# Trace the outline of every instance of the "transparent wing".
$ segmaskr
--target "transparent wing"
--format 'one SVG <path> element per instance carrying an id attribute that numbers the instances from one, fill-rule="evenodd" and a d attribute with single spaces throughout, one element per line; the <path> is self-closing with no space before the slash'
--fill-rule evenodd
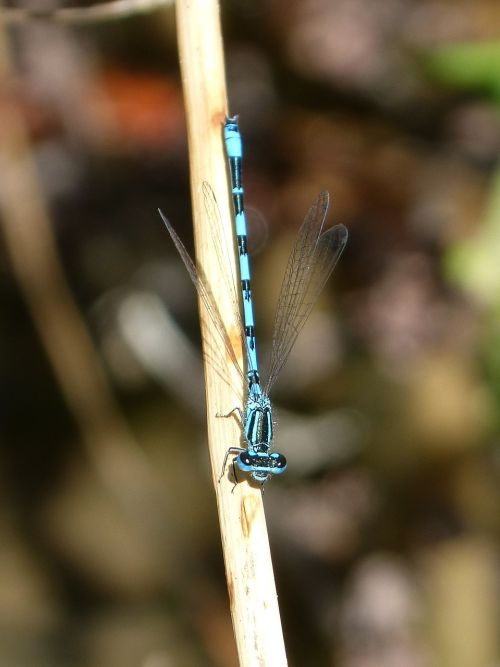
<path id="1" fill-rule="evenodd" d="M 163 212 L 158 208 L 161 217 L 182 259 L 190 277 L 207 311 L 227 354 L 238 371 L 243 377 L 243 371 L 231 343 L 230 337 L 225 327 L 215 298 L 206 278 L 196 267 L 188 252 Z M 204 182 L 202 189 L 206 210 L 209 217 L 211 233 L 211 241 L 216 249 L 217 258 L 221 269 L 219 275 L 227 276 L 227 263 L 223 266 L 223 256 L 222 243 L 217 232 L 219 228 L 217 221 L 213 216 L 220 216 L 212 189 Z M 218 360 L 222 352 L 212 345 L 205 348 L 211 361 L 220 376 L 223 365 Z M 231 301 L 236 301 L 235 312 L 242 333 L 242 326 L 234 284 L 230 287 Z M 230 278 L 226 281 L 229 287 Z"/>
<path id="2" fill-rule="evenodd" d="M 214 236 L 213 240 L 219 267 L 219 274 L 225 281 L 225 289 L 231 300 L 235 317 L 238 323 L 240 336 L 245 350 L 245 360 L 248 366 L 250 358 L 245 330 L 241 314 L 241 300 L 240 277 L 233 271 L 228 271 L 228 267 L 233 267 L 235 262 L 228 256 L 234 252 L 233 248 L 230 248 Z M 218 223 L 211 226 L 214 229 L 220 229 L 220 211 L 213 191 L 211 187 L 207 182 L 203 182 L 202 187 L 205 208 L 209 219 Z M 247 371 L 254 370 L 258 370 L 248 367 Z"/>
<path id="3" fill-rule="evenodd" d="M 205 209 L 209 220 L 213 222 L 211 226 L 212 232 L 212 239 L 219 268 L 219 275 L 225 284 L 224 287 L 231 301 L 234 315 L 238 325 L 240 338 L 245 349 L 245 360 L 248 366 L 250 358 L 245 330 L 241 313 L 241 299 L 240 276 L 232 269 L 235 265 L 232 259 L 234 248 L 225 243 L 216 235 L 214 230 L 221 229 L 220 212 L 215 195 L 211 187 L 207 182 L 203 182 L 202 187 L 202 191 Z M 247 368 L 247 371 L 256 369 Z"/>
<path id="4" fill-rule="evenodd" d="M 272 351 L 267 391 L 269 391 L 284 365 L 300 331 L 305 323 L 324 286 L 335 266 L 347 243 L 348 233 L 345 225 L 338 225 L 322 233 L 324 223 L 329 203 L 329 196 L 327 192 L 321 192 L 311 207 L 300 229 L 288 262 L 279 297 L 275 318 Z"/>

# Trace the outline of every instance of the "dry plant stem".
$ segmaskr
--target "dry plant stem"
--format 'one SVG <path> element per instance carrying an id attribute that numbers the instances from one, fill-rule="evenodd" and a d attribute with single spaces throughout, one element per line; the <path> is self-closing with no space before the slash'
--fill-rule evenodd
<path id="1" fill-rule="evenodd" d="M 226 473 L 219 483 L 224 457 L 229 446 L 240 444 L 241 429 L 234 419 L 219 419 L 216 413 L 226 413 L 244 401 L 242 380 L 228 357 L 226 372 L 236 390 L 232 392 L 213 367 L 205 353 L 205 370 L 209 447 L 214 485 L 216 491 L 231 610 L 240 664 L 245 667 L 282 667 L 287 664 L 279 613 L 261 492 L 246 482 L 239 483 L 232 494 L 232 484 Z M 209 281 L 237 355 L 241 359 L 242 351 L 238 325 L 224 281 L 221 277 L 217 257 L 211 255 L 210 230 L 200 191 L 203 181 L 210 183 L 216 195 L 221 212 L 221 238 L 232 238 L 233 233 L 229 205 L 228 183 L 222 137 L 222 125 L 227 108 L 222 44 L 218 2 L 214 0 L 179 0 L 176 4 L 178 38 L 187 118 L 197 263 Z M 206 350 L 222 346 L 202 304 L 200 303 L 202 334 Z M 237 275 L 234 266 L 228 268 L 232 275 Z"/>
<path id="2" fill-rule="evenodd" d="M 159 527 L 167 518 L 162 512 L 163 494 L 115 402 L 88 332 L 67 285 L 58 254 L 46 204 L 40 187 L 24 121 L 9 92 L 14 89 L 12 67 L 9 58 L 5 28 L 0 26 L 0 89 L 3 95 L 0 110 L 0 155 L 1 173 L 0 206 L 0 227 L 12 268 L 67 405 L 77 424 L 87 451 L 106 487 L 134 522 L 156 539 Z"/>

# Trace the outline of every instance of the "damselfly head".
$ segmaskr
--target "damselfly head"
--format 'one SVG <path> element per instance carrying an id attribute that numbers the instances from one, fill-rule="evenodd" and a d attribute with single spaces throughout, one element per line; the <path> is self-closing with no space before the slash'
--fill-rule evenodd
<path id="1" fill-rule="evenodd" d="M 254 480 L 260 483 L 266 482 L 268 478 L 276 474 L 280 474 L 284 472 L 287 466 L 287 462 L 285 457 L 282 453 L 275 452 L 268 454 L 245 451 L 240 453 L 236 459 L 236 463 L 241 470 L 249 473 Z"/>

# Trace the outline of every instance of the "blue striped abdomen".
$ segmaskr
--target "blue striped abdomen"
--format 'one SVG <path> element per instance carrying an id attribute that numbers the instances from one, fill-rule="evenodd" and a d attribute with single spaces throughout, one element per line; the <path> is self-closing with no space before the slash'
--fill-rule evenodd
<path id="1" fill-rule="evenodd" d="M 224 135 L 230 170 L 232 196 L 235 216 L 235 223 L 239 257 L 240 277 L 244 311 L 244 323 L 248 360 L 248 378 L 250 386 L 260 382 L 258 374 L 258 364 L 255 335 L 255 327 L 251 286 L 251 278 L 247 244 L 247 231 L 244 207 L 244 193 L 241 178 L 242 143 L 236 119 L 227 119 L 224 128 Z"/>

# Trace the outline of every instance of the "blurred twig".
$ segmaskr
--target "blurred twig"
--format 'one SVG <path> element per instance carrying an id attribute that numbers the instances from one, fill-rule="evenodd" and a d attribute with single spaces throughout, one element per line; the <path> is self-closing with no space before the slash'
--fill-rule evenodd
<path id="1" fill-rule="evenodd" d="M 238 485 L 234 491 L 226 475 L 218 483 L 227 447 L 240 441 L 241 431 L 234 419 L 217 419 L 216 414 L 243 404 L 243 383 L 228 354 L 224 355 L 227 378 L 233 378 L 237 391 L 231 391 L 210 362 L 210 354 L 205 354 L 205 368 L 209 445 L 214 485 L 216 491 L 231 609 L 240 665 L 247 667 L 283 667 L 287 664 L 281 627 L 261 492 L 244 482 Z M 186 109 L 190 156 L 191 182 L 197 259 L 202 273 L 208 280 L 226 331 L 237 347 L 235 352 L 241 360 L 242 350 L 239 324 L 226 286 L 230 277 L 223 279 L 217 253 L 209 238 L 225 239 L 228 246 L 233 238 L 225 157 L 222 139 L 222 126 L 227 106 L 222 41 L 217 0 L 179 0 L 176 5 L 178 39 Z M 223 345 L 206 311 L 200 303 L 201 322 L 205 353 Z M 200 187 L 207 180 L 216 194 L 221 212 L 221 220 L 208 219 Z M 236 276 L 234 252 L 228 259 L 227 276 Z M 220 230 L 213 232 L 213 225 L 220 225 Z"/>
<path id="2" fill-rule="evenodd" d="M 162 491 L 133 437 L 114 399 L 88 331 L 68 287 L 58 254 L 46 204 L 39 183 L 24 120 L 11 96 L 4 93 L 0 107 L 0 161 L 2 175 L 0 193 L 0 226 L 15 277 L 24 296 L 36 329 L 44 347 L 66 403 L 78 426 L 87 451 L 107 488 L 150 539 L 157 540 L 162 533 L 159 529 L 166 521 Z M 0 27 L 0 90 L 6 93 L 14 87 L 14 77 L 9 56 L 5 31 Z"/>
<path id="3" fill-rule="evenodd" d="M 44 9 L 36 10 L 28 8 L 3 8 L 0 13 L 0 21 L 8 25 L 15 25 L 35 20 L 42 20 L 51 21 L 67 25 L 82 25 L 100 22 L 119 20 L 137 14 L 147 13 L 159 7 L 166 6 L 173 4 L 173 0 L 112 0 L 112 1 L 94 5 L 89 7 L 69 7 L 54 9 Z"/>

